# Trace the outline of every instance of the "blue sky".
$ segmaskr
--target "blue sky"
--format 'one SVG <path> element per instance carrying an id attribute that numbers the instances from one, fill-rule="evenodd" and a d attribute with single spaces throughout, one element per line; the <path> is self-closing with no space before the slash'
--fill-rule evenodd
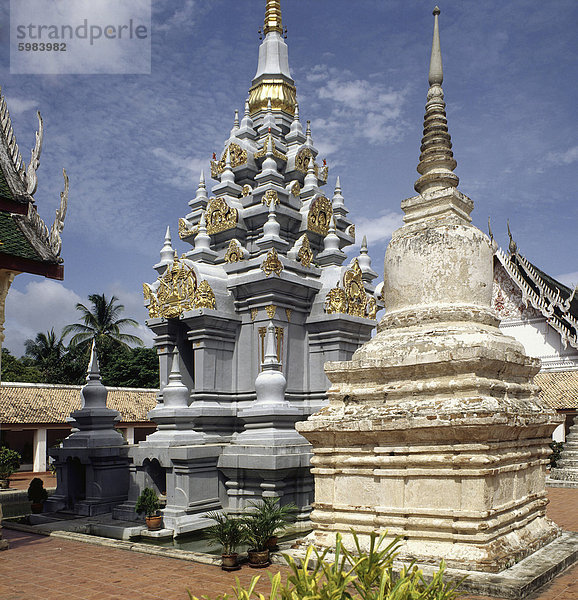
<path id="1" fill-rule="evenodd" d="M 188 212 L 187 202 L 194 196 L 201 167 L 207 174 L 212 152 L 220 153 L 231 128 L 235 108 L 241 110 L 256 67 L 265 0 L 153 0 L 151 75 L 10 75 L 8 2 L 0 7 L 0 83 L 11 113 L 19 145 L 27 162 L 33 144 L 37 109 L 43 114 L 45 131 L 36 198 L 40 213 L 50 226 L 59 200 L 64 165 L 70 177 L 69 207 L 63 237 L 65 280 L 60 283 L 26 275 L 17 276 L 7 299 L 6 346 L 19 356 L 26 338 L 76 320 L 74 304 L 94 292 L 118 295 L 133 317 L 144 323 L 146 312 L 142 306 L 142 281 L 153 281 L 166 226 L 171 225 L 174 246 L 182 253 L 190 247 L 177 239 L 177 220 Z M 473 222 L 486 232 L 488 215 L 499 244 L 507 249 L 506 219 L 510 224 L 521 252 L 538 267 L 569 284 L 578 282 L 576 167 L 578 163 L 576 108 L 578 72 L 577 49 L 578 3 L 574 0 L 446 1 L 441 3 L 440 23 L 447 113 L 462 191 L 474 200 Z M 368 234 L 374 269 L 382 273 L 384 251 L 392 231 L 401 224 L 400 202 L 414 193 L 426 93 L 434 2 L 379 0 L 282 0 L 283 21 L 288 30 L 289 59 L 298 94 L 302 122 L 311 118 L 313 140 L 330 167 L 327 194 L 332 194 L 336 175 L 340 175 L 345 200 L 359 235 Z M 150 333 L 143 324 L 139 333 L 150 343 Z"/>

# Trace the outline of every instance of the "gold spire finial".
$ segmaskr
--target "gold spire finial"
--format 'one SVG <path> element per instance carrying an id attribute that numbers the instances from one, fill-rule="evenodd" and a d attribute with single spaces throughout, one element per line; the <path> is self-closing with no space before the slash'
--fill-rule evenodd
<path id="1" fill-rule="evenodd" d="M 264 24 L 264 34 L 266 35 L 272 31 L 276 31 L 282 34 L 283 33 L 280 0 L 266 0 L 266 10 Z"/>

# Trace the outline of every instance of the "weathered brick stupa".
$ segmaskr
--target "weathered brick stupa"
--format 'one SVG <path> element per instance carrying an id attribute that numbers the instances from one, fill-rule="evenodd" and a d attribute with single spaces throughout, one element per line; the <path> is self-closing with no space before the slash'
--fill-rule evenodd
<path id="1" fill-rule="evenodd" d="M 404 537 L 400 559 L 415 559 L 422 564 L 438 564 L 442 557 L 450 567 L 496 574 L 559 536 L 558 527 L 546 518 L 545 466 L 549 452 L 548 441 L 560 418 L 540 402 L 532 378 L 539 368 L 539 360 L 527 357 L 521 344 L 499 332 L 497 315 L 491 310 L 493 247 L 488 237 L 470 223 L 473 202 L 459 191 L 442 90 L 443 75 L 436 7 L 427 99 L 416 195 L 403 201 L 404 225 L 394 233 L 385 255 L 384 296 L 386 310 L 375 337 L 355 352 L 350 362 L 330 362 L 324 369 L 330 380 L 329 405 L 296 427 L 313 445 L 315 486 L 312 541 L 323 548 L 333 545 L 338 531 L 350 542 L 352 527 L 364 540 L 369 532 L 379 530 Z"/>
<path id="2" fill-rule="evenodd" d="M 168 230 L 156 269 L 159 275 L 155 282 L 143 286 L 161 366 L 161 390 L 157 407 L 149 414 L 159 429 L 131 452 L 131 486 L 128 502 L 113 512 L 117 518 L 131 518 L 138 491 L 148 484 L 167 495 L 164 523 L 178 534 L 206 524 L 203 513 L 220 506 L 236 512 L 263 494 L 296 502 L 305 518 L 313 498 L 309 443 L 295 432 L 293 422 L 305 418 L 326 404 L 328 382 L 322 367 L 327 360 L 348 360 L 359 346 L 369 339 L 375 324 L 377 304 L 372 283 L 376 277 L 364 242 L 359 255 L 347 266 L 343 249 L 355 242 L 355 228 L 348 215 L 338 178 L 331 200 L 322 190 L 328 179 L 329 166 L 318 157 L 309 123 L 304 129 L 300 121 L 295 84 L 291 76 L 279 1 L 268 0 L 257 71 L 240 121 L 237 113 L 223 152 L 210 163 L 211 176 L 216 182 L 209 198 L 203 173 L 189 213 L 179 221 L 179 239 L 192 247 L 179 257 Z M 273 328 L 277 363 L 287 385 L 273 403 L 261 401 L 256 390 L 261 371 L 272 368 L 272 358 L 265 353 L 267 330 Z M 179 367 L 168 377 L 175 360 Z"/>

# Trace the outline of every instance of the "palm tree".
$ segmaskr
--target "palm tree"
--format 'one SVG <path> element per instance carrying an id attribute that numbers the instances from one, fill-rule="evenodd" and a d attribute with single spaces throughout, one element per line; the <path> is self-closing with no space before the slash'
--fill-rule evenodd
<path id="1" fill-rule="evenodd" d="M 49 362 L 56 362 L 61 359 L 66 350 L 63 341 L 63 335 L 57 338 L 53 328 L 46 333 L 37 333 L 35 340 L 27 339 L 25 342 L 25 354 L 35 360 L 41 366 Z"/>
<path id="2" fill-rule="evenodd" d="M 143 342 L 138 336 L 122 333 L 121 330 L 127 326 L 138 326 L 138 322 L 131 318 L 118 318 L 124 310 L 124 305 L 118 303 L 118 298 L 114 295 L 108 301 L 104 294 L 92 294 L 87 297 L 92 305 L 89 309 L 82 303 L 76 304 L 76 309 L 81 313 L 83 322 L 68 325 L 63 328 L 63 335 L 74 334 L 70 341 L 71 345 L 87 346 L 94 339 L 99 346 L 106 341 L 112 341 L 126 348 L 131 344 L 142 346 Z"/>

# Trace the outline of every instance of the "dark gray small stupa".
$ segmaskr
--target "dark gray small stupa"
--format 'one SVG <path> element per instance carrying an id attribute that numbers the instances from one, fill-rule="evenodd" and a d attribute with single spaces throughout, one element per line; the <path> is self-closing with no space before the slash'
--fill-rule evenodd
<path id="1" fill-rule="evenodd" d="M 106 403 L 108 391 L 101 381 L 96 347 L 93 340 L 86 382 L 81 391 L 81 408 L 70 415 L 74 431 L 65 439 L 60 447 L 51 450 L 50 454 L 54 459 L 57 472 L 57 491 L 45 504 L 46 511 L 71 510 L 80 515 L 92 515 L 110 512 L 113 506 L 126 499 L 128 490 L 128 459 L 126 443 L 121 433 L 114 428 L 120 417 L 119 412 L 107 408 Z"/>

